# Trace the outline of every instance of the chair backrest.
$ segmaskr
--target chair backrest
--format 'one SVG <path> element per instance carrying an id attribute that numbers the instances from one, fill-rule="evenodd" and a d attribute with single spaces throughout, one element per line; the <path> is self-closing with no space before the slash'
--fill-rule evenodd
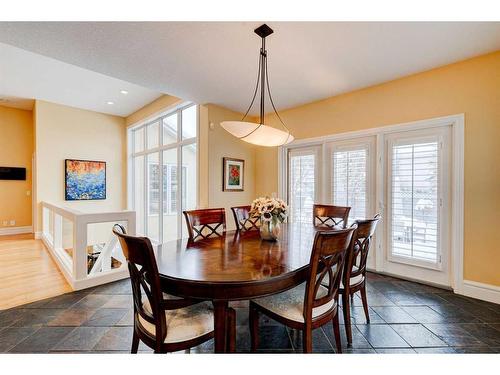
<path id="1" fill-rule="evenodd" d="M 333 300 L 337 301 L 341 282 L 344 265 L 348 254 L 352 249 L 352 237 L 357 227 L 354 226 L 346 229 L 318 231 L 315 236 L 310 261 L 310 275 L 307 281 L 304 308 L 304 316 L 306 323 L 312 321 L 312 309 L 325 304 Z M 328 292 L 322 295 L 318 293 L 319 288 L 327 288 Z"/>
<path id="2" fill-rule="evenodd" d="M 361 275 L 365 276 L 366 270 L 367 259 L 372 240 L 375 233 L 378 222 L 381 217 L 378 213 L 373 219 L 357 220 L 352 224 L 358 226 L 353 238 L 353 249 L 348 259 L 345 264 L 344 279 L 344 285 L 351 285 L 347 280 Z"/>
<path id="3" fill-rule="evenodd" d="M 328 205 L 314 204 L 313 209 L 313 222 L 314 226 L 320 227 L 331 228 L 346 228 L 351 207 L 347 207 Z"/>
<path id="4" fill-rule="evenodd" d="M 155 338 L 157 345 L 161 345 L 164 341 L 167 334 L 167 327 L 165 315 L 161 303 L 163 299 L 160 282 L 159 274 L 155 257 L 151 243 L 149 239 L 145 237 L 138 237 L 127 235 L 125 229 L 119 224 L 115 224 L 113 228 L 113 232 L 118 238 L 125 257 L 127 261 L 131 279 L 134 305 L 134 323 L 137 327 L 137 319 L 139 314 L 146 321 L 154 325 L 156 329 Z M 151 308 L 152 316 L 143 306 L 143 291 Z M 149 332 L 145 331 L 146 335 Z"/>
<path id="5" fill-rule="evenodd" d="M 237 231 L 259 230 L 260 219 L 257 217 L 251 217 L 250 213 L 251 209 L 251 205 L 241 206 L 231 207 Z"/>
<path id="6" fill-rule="evenodd" d="M 216 208 L 212 209 L 203 209 L 187 211 L 183 211 L 186 221 L 190 241 L 194 241 L 208 238 L 216 236 L 216 237 L 221 236 L 226 229 L 226 221 L 224 208 Z"/>

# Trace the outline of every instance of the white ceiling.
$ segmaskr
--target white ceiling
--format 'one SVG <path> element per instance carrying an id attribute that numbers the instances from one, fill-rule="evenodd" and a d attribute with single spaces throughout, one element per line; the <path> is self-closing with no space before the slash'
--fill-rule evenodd
<path id="1" fill-rule="evenodd" d="M 242 112 L 249 103 L 256 79 L 260 40 L 252 31 L 262 22 L 131 22 L 46 22 L 42 23 L 32 22 L 11 23 L 3 22 L 0 26 L 0 41 L 149 88 L 155 92 L 163 92 L 200 103 L 215 103 Z M 365 87 L 500 49 L 500 23 L 449 23 L 441 22 L 427 23 L 283 22 L 267 22 L 276 32 L 267 39 L 269 74 L 275 104 L 281 109 Z M 81 94 L 88 95 L 99 86 L 91 85 Z"/>
<path id="2" fill-rule="evenodd" d="M 0 43 L 0 105 L 24 109 L 33 109 L 33 99 L 38 99 L 99 112 L 122 116 L 126 116 L 159 97 L 161 93 L 118 79 L 37 54 L 5 44 Z M 121 89 L 129 92 L 125 95 L 120 93 Z M 108 101 L 113 101 L 113 105 L 107 104 Z"/>

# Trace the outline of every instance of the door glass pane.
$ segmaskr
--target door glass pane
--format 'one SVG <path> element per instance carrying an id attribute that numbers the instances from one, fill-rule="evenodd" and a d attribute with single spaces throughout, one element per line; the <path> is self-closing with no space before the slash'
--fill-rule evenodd
<path id="1" fill-rule="evenodd" d="M 392 211 L 392 251 L 394 255 L 434 262 L 438 262 L 438 208 L 439 202 L 438 193 L 438 142 L 428 142 L 392 146 L 392 195 L 391 199 Z"/>
<path id="2" fill-rule="evenodd" d="M 182 147 L 182 202 L 183 210 L 188 210 L 195 209 L 197 205 L 197 147 L 195 143 Z M 186 226 L 183 224 L 183 237 L 187 237 L 188 235 Z"/>
<path id="3" fill-rule="evenodd" d="M 178 235 L 178 214 L 180 214 L 178 203 L 178 199 L 177 158 L 177 149 L 171 149 L 163 152 L 163 226 L 162 230 L 163 234 L 163 242 L 167 241 L 177 239 Z"/>
<path id="4" fill-rule="evenodd" d="M 144 156 L 138 156 L 134 158 L 134 172 L 133 205 L 136 212 L 136 227 L 137 233 L 141 235 L 145 235 L 145 193 L 145 181 L 144 177 L 145 173 L 144 168 Z"/>
<path id="5" fill-rule="evenodd" d="M 174 114 L 167 117 L 162 120 L 163 132 L 163 145 L 166 145 L 177 142 L 177 120 L 178 116 L 176 112 Z"/>
<path id="6" fill-rule="evenodd" d="M 366 195 L 367 177 L 367 148 L 360 149 L 341 151 L 335 151 L 333 154 L 333 204 L 335 205 L 351 207 L 349 218 L 350 223 L 357 219 L 366 219 L 366 211 L 367 199 Z"/>
<path id="7" fill-rule="evenodd" d="M 135 153 L 140 152 L 144 150 L 144 127 L 141 128 L 137 130 L 134 130 L 134 151 Z"/>
<path id="8" fill-rule="evenodd" d="M 312 223 L 312 209 L 315 198 L 315 157 L 314 153 L 309 155 L 290 155 L 289 168 L 289 199 L 291 219 L 292 221 L 297 222 Z"/>
<path id="9" fill-rule="evenodd" d="M 147 126 L 147 148 L 149 149 L 158 147 L 159 143 L 159 126 L 158 122 L 156 122 Z"/>
<path id="10" fill-rule="evenodd" d="M 182 111 L 182 138 L 184 139 L 196 137 L 197 133 L 197 110 L 196 106 L 192 106 L 187 108 Z"/>
<path id="11" fill-rule="evenodd" d="M 159 153 L 152 153 L 147 156 L 147 190 L 148 194 L 147 205 L 148 214 L 147 219 L 147 236 L 152 240 L 159 241 L 159 208 L 160 188 Z"/>

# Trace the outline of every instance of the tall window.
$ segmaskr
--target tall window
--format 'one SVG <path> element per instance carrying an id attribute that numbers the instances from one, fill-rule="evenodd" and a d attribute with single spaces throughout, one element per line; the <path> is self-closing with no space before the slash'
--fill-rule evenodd
<path id="1" fill-rule="evenodd" d="M 131 204 L 137 215 L 137 232 L 146 235 L 155 241 L 162 242 L 183 237 L 182 220 L 181 214 L 183 210 L 196 208 L 197 202 L 197 146 L 198 118 L 196 105 L 188 105 L 157 118 L 145 124 L 132 128 L 129 133 L 130 142 L 132 146 L 131 165 L 132 175 Z"/>
<path id="2" fill-rule="evenodd" d="M 333 185 L 332 189 L 333 203 L 334 205 L 351 207 L 349 221 L 351 222 L 357 219 L 363 219 L 367 217 L 367 175 L 368 147 L 357 147 L 346 149 L 334 149 L 332 156 L 332 163 L 333 167 L 332 180 Z"/>
<path id="3" fill-rule="evenodd" d="M 290 208 L 290 212 L 291 220 L 295 222 L 311 223 L 312 219 L 312 208 L 316 198 L 316 152 L 309 150 L 301 150 L 296 152 L 292 151 L 289 156 L 289 188 L 288 197 Z"/>
<path id="4" fill-rule="evenodd" d="M 439 262 L 438 230 L 440 198 L 439 173 L 439 150 L 440 144 L 437 139 L 423 140 L 416 139 L 402 142 L 396 142 L 391 145 L 390 181 L 391 187 L 390 201 L 391 207 L 391 255 L 396 256 L 435 263 Z"/>
<path id="5" fill-rule="evenodd" d="M 178 192 L 177 171 L 177 165 L 168 163 L 163 165 L 163 212 L 167 214 L 176 214 L 177 210 L 177 196 Z M 159 196 L 160 192 L 159 175 L 159 167 L 158 163 L 153 163 L 148 165 L 149 171 L 149 178 L 151 182 L 150 194 L 148 199 L 149 215 L 159 215 Z M 187 188 L 186 184 L 187 166 L 183 165 L 181 174 L 184 179 L 182 186 L 183 192 L 182 199 L 185 207 L 186 192 Z"/>

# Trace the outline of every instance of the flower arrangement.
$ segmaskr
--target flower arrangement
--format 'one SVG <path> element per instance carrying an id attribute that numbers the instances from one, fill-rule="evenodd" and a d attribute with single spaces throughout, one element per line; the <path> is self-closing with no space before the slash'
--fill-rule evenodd
<path id="1" fill-rule="evenodd" d="M 273 220 L 273 218 L 278 219 L 281 223 L 286 219 L 288 212 L 288 207 L 286 203 L 282 200 L 278 198 L 262 197 L 256 199 L 252 202 L 250 214 L 254 217 L 259 217 L 265 222 Z"/>
<path id="2" fill-rule="evenodd" d="M 260 229 L 261 238 L 268 240 L 276 240 L 280 231 L 280 223 L 284 222 L 288 215 L 288 206 L 282 199 L 266 197 L 261 197 L 256 199 L 252 202 L 250 214 L 254 217 L 260 218 L 261 222 Z"/>

